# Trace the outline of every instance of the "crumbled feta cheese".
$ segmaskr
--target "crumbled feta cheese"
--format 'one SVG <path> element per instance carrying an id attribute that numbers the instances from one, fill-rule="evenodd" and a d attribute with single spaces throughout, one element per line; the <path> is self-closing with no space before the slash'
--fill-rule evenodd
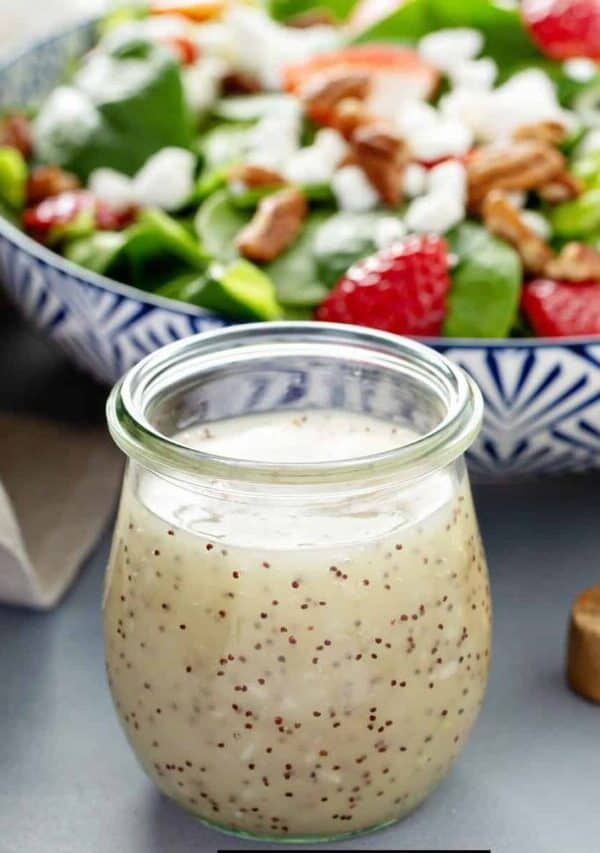
<path id="1" fill-rule="evenodd" d="M 377 248 L 382 249 L 402 239 L 406 234 L 406 227 L 401 219 L 391 216 L 387 216 L 375 221 L 373 238 Z"/>
<path id="2" fill-rule="evenodd" d="M 563 63 L 563 70 L 567 77 L 577 82 L 584 83 L 591 81 L 598 73 L 598 65 L 594 60 L 583 57 L 569 59 Z"/>
<path id="3" fill-rule="evenodd" d="M 155 41 L 172 38 L 183 37 L 188 37 L 193 33 L 194 27 L 187 18 L 174 14 L 168 15 L 150 16 L 136 20 L 128 20 L 108 30 L 99 43 L 104 50 L 111 51 L 134 39 L 149 39 Z"/>
<path id="4" fill-rule="evenodd" d="M 408 133 L 406 137 L 413 154 L 417 159 L 424 161 L 432 161 L 445 156 L 459 156 L 468 152 L 473 144 L 473 133 L 467 125 L 456 119 L 440 119 L 435 125 Z"/>
<path id="5" fill-rule="evenodd" d="M 135 196 L 140 204 L 156 206 L 168 211 L 175 210 L 183 205 L 191 194 L 193 187 L 196 159 L 192 153 L 184 149 L 173 147 L 167 147 L 154 154 L 145 164 L 135 177 L 133 181 Z"/>
<path id="6" fill-rule="evenodd" d="M 372 77 L 368 96 L 366 100 L 366 106 L 369 113 L 387 120 L 400 108 L 415 102 L 425 103 L 425 99 L 430 95 L 431 80 L 428 74 L 404 74 L 393 71 L 378 70 Z"/>
<path id="7" fill-rule="evenodd" d="M 453 86 L 488 90 L 492 88 L 498 74 L 498 68 L 493 59 L 487 57 L 475 60 L 467 60 L 457 65 L 448 72 Z"/>
<path id="8" fill-rule="evenodd" d="M 456 160 L 450 160 L 439 164 L 429 171 L 428 178 L 428 189 L 430 193 L 443 193 L 454 194 L 464 203 L 466 198 L 467 188 L 467 179 L 465 167 L 462 163 Z"/>
<path id="9" fill-rule="evenodd" d="M 428 174 L 426 169 L 418 163 L 410 163 L 404 168 L 403 179 L 403 190 L 405 195 L 411 198 L 421 195 L 425 192 L 427 184 L 427 178 Z"/>
<path id="10" fill-rule="evenodd" d="M 193 65 L 182 68 L 182 77 L 186 99 L 190 109 L 196 112 L 204 112 L 212 106 L 220 94 L 221 81 L 227 70 L 225 62 L 217 57 L 205 57 Z"/>
<path id="11" fill-rule="evenodd" d="M 314 144 L 333 165 L 335 169 L 348 153 L 349 147 L 346 141 L 338 131 L 328 128 L 323 128 L 316 133 L 315 137 Z"/>
<path id="12" fill-rule="evenodd" d="M 36 151 L 40 159 L 47 162 L 60 162 L 65 138 L 75 144 L 86 141 L 100 126 L 100 117 L 93 103 L 85 94 L 72 87 L 59 85 L 49 96 L 42 106 L 33 124 L 33 133 Z"/>
<path id="13" fill-rule="evenodd" d="M 544 240 L 548 240 L 551 236 L 552 230 L 548 221 L 545 217 L 536 211 L 526 210 L 521 211 L 521 219 L 535 234 Z"/>
<path id="14" fill-rule="evenodd" d="M 454 193 L 439 192 L 429 193 L 413 200 L 408 207 L 405 218 L 406 226 L 410 232 L 443 234 L 462 221 L 465 217 L 465 210 L 464 203 Z"/>
<path id="15" fill-rule="evenodd" d="M 378 196 L 362 169 L 357 166 L 350 165 L 340 168 L 334 175 L 331 182 L 333 191 L 338 205 L 341 210 L 360 212 L 370 210 L 378 204 Z"/>
<path id="16" fill-rule="evenodd" d="M 426 102 L 415 100 L 401 106 L 395 117 L 395 125 L 399 132 L 405 135 L 433 127 L 437 124 L 439 116 L 435 108 Z"/>
<path id="17" fill-rule="evenodd" d="M 340 134 L 334 130 L 326 128 L 317 132 L 313 145 L 301 149 L 294 153 L 285 165 L 284 174 L 287 179 L 295 183 L 306 184 L 312 184 L 329 183 L 335 171 L 348 152 L 348 145 Z"/>
<path id="18" fill-rule="evenodd" d="M 116 210 L 123 210 L 134 204 L 137 200 L 132 179 L 128 176 L 110 168 L 98 168 L 89 175 L 88 187 L 95 196 L 109 205 Z"/>
<path id="19" fill-rule="evenodd" d="M 246 159 L 248 163 L 261 166 L 282 172 L 298 150 L 300 130 L 300 124 L 296 114 L 288 113 L 269 114 L 259 121 L 248 132 L 246 139 Z"/>
<path id="20" fill-rule="evenodd" d="M 418 51 L 421 57 L 440 70 L 445 71 L 455 67 L 462 62 L 475 58 L 481 51 L 483 44 L 483 36 L 478 30 L 469 28 L 455 28 L 453 29 L 442 29 L 431 33 L 423 37 L 418 45 Z"/>
<path id="21" fill-rule="evenodd" d="M 558 121 L 570 130 L 578 124 L 573 114 L 561 108 L 553 82 L 541 69 L 531 68 L 513 75 L 508 81 L 493 91 L 484 91 L 461 86 L 443 97 L 440 104 L 441 111 L 445 116 L 458 119 L 468 126 L 480 141 L 495 141 L 509 138 L 515 129 L 523 125 L 548 120 Z"/>
<path id="22" fill-rule="evenodd" d="M 280 87 L 280 71 L 283 65 L 303 60 L 317 53 L 336 49 L 342 44 L 342 34 L 337 28 L 326 26 L 317 26 L 304 29 L 297 29 L 283 26 L 272 19 L 261 9 L 233 3 L 227 10 L 222 20 L 232 35 L 236 48 L 236 65 L 241 70 L 256 75 L 266 89 L 276 89 Z"/>

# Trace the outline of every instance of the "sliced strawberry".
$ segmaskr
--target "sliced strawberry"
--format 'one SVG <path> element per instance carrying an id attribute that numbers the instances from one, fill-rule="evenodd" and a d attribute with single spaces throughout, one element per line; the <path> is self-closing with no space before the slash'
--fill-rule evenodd
<path id="1" fill-rule="evenodd" d="M 185 66 L 194 64 L 198 58 L 199 54 L 198 47 L 192 40 L 182 36 L 170 36 L 161 38 L 161 42 L 172 52 L 180 63 Z"/>
<path id="2" fill-rule="evenodd" d="M 23 228 L 38 240 L 42 242 L 46 242 L 52 231 L 58 230 L 72 223 L 77 217 L 88 214 L 92 219 L 95 207 L 95 200 L 92 194 L 84 190 L 64 191 L 57 195 L 47 198 L 35 206 L 25 209 L 22 216 Z"/>
<path id="3" fill-rule="evenodd" d="M 439 79 L 439 72 L 421 58 L 415 50 L 407 47 L 373 43 L 347 47 L 334 52 L 319 54 L 305 61 L 285 66 L 282 72 L 282 81 L 285 89 L 296 92 L 303 88 L 318 75 L 324 75 L 336 70 L 352 72 L 363 71 L 372 76 L 371 93 L 368 102 L 378 116 L 391 102 L 395 107 L 402 99 L 409 97 L 427 99 L 435 92 Z"/>
<path id="4" fill-rule="evenodd" d="M 522 298 L 522 309 L 537 336 L 552 337 L 592 335 L 600 334 L 600 282 L 592 281 L 581 283 L 572 283 L 543 279 L 537 279 L 525 285 Z"/>
<path id="5" fill-rule="evenodd" d="M 587 57 L 600 59 L 600 0 L 523 0 L 521 7 L 523 18 L 533 38 L 540 49 L 549 56 L 558 60 L 579 57 Z"/>
<path id="6" fill-rule="evenodd" d="M 316 312 L 316 319 L 324 321 L 358 324 L 401 334 L 425 336 L 439 335 L 446 310 L 446 297 L 449 287 L 447 248 L 445 241 L 439 237 L 415 235 L 384 249 L 352 266 L 340 279 Z"/>
<path id="7" fill-rule="evenodd" d="M 133 208 L 117 211 L 104 202 L 99 201 L 87 190 L 76 190 L 62 192 L 24 210 L 22 220 L 24 229 L 40 242 L 55 242 L 72 225 L 86 226 L 92 231 L 94 227 L 100 230 L 119 230 L 130 224 L 135 217 L 136 212 Z"/>

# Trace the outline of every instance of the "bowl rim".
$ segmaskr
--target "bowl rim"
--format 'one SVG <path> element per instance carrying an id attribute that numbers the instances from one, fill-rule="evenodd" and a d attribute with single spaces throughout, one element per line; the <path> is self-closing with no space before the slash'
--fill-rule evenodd
<path id="1" fill-rule="evenodd" d="M 7 241 L 20 251 L 30 255 L 47 266 L 55 268 L 85 286 L 91 286 L 103 290 L 185 316 L 222 320 L 222 315 L 199 307 L 155 294 L 102 275 L 75 263 L 37 242 L 0 214 L 0 240 Z M 559 347 L 578 347 L 600 344 L 600 334 L 583 336 L 505 338 L 446 337 L 438 336 L 418 336 L 418 340 L 439 349 L 517 349 Z M 0 59 L 0 77 L 7 75 L 16 64 L 43 48 L 77 33 L 91 28 L 100 20 L 100 16 L 93 16 L 56 30 L 49 35 L 34 40 L 25 46 L 11 51 Z"/>

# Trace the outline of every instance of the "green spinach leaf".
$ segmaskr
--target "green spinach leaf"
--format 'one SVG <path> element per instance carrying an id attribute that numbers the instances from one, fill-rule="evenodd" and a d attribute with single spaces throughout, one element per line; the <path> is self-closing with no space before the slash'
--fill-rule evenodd
<path id="1" fill-rule="evenodd" d="M 315 236 L 323 221 L 324 213 L 313 213 L 305 223 L 301 233 L 291 246 L 273 261 L 263 268 L 274 284 L 278 300 L 287 307 L 314 307 L 324 299 L 330 289 L 320 279 L 318 266 L 313 249 Z"/>
<path id="2" fill-rule="evenodd" d="M 251 213 L 237 209 L 232 203 L 226 190 L 221 190 L 207 199 L 200 208 L 197 214 L 195 222 L 196 231 L 204 251 L 214 259 L 224 262 L 229 262 L 239 256 L 235 247 L 235 237 L 250 220 Z"/>
<path id="3" fill-rule="evenodd" d="M 451 275 L 452 282 L 448 300 L 448 308 L 443 330 L 444 335 L 452 337 L 483 337 L 500 338 L 508 335 L 516 320 L 519 303 L 522 278 L 521 262 L 516 252 L 508 244 L 489 234 L 485 228 L 474 223 L 466 222 L 449 235 L 450 250 L 457 255 L 459 260 Z"/>

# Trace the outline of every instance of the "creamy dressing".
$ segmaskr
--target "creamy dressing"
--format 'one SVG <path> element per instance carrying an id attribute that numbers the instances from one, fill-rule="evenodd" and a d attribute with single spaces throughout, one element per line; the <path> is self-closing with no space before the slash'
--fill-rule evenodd
<path id="1" fill-rule="evenodd" d="M 249 494 L 237 498 L 229 491 L 184 491 L 174 483 L 133 470 L 126 481 L 106 588 L 105 619 L 107 669 L 114 700 L 129 740 L 147 772 L 164 792 L 198 816 L 239 831 L 284 837 L 319 836 L 358 831 L 394 820 L 416 806 L 441 779 L 457 754 L 479 709 L 487 673 L 490 623 L 487 574 L 468 487 L 442 471 L 414 486 L 370 495 L 298 499 Z M 238 418 L 181 433 L 177 440 L 210 453 L 275 463 L 329 461 L 386 451 L 415 437 L 412 433 L 365 416 L 330 412 L 290 412 Z"/>

